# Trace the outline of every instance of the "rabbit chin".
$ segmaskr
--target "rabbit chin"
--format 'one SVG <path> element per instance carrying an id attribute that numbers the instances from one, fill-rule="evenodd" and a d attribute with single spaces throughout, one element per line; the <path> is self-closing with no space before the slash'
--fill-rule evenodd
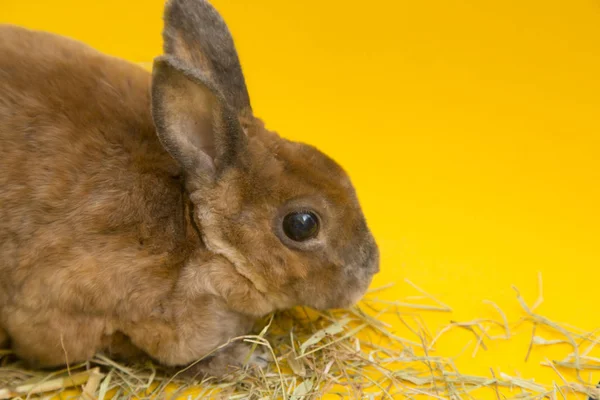
<path id="1" fill-rule="evenodd" d="M 320 310 L 349 308 L 354 305 L 363 297 L 371 283 L 374 274 L 369 271 L 359 271 L 359 273 L 355 273 L 345 279 L 341 279 L 335 285 L 327 286 L 321 286 L 323 293 L 316 293 L 314 289 L 305 291 L 306 295 L 304 305 Z"/>
<path id="2" fill-rule="evenodd" d="M 363 296 L 366 292 L 368 285 L 365 285 L 365 288 L 361 290 L 349 289 L 348 293 L 342 294 L 342 295 L 327 299 L 321 302 L 316 302 L 312 307 L 319 310 L 338 309 L 342 309 L 351 307 L 357 303 Z"/>

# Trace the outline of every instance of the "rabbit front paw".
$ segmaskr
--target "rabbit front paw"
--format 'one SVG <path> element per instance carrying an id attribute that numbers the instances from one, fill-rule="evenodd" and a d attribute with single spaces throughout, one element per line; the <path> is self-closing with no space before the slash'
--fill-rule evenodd
<path id="1" fill-rule="evenodd" d="M 225 379 L 232 373 L 246 367 L 250 369 L 266 369 L 273 360 L 270 351 L 263 346 L 257 346 L 255 350 L 250 355 L 251 345 L 241 342 L 235 342 L 220 350 L 214 354 L 189 367 L 184 369 L 181 374 L 187 377 L 191 377 L 197 379 L 203 379 L 211 377 L 219 379 Z"/>

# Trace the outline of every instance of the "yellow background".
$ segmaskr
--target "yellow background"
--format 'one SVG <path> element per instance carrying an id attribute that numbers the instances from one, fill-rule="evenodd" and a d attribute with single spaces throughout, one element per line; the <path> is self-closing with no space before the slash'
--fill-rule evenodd
<path id="1" fill-rule="evenodd" d="M 496 301 L 514 321 L 522 314 L 510 285 L 517 285 L 531 304 L 537 295 L 537 271 L 543 273 L 545 301 L 538 311 L 554 319 L 590 330 L 600 327 L 598 312 L 600 238 L 600 3 L 593 0 L 545 0 L 345 1 L 215 0 L 236 40 L 256 113 L 283 136 L 313 143 L 338 160 L 348 170 L 357 187 L 366 215 L 382 249 L 382 271 L 373 286 L 398 281 L 397 287 L 383 296 L 396 300 L 415 293 L 403 280 L 410 279 L 454 308 L 454 314 L 425 316 L 433 332 L 448 321 L 496 315 L 484 299 Z M 105 52 L 137 62 L 148 62 L 161 52 L 162 0 L 51 0 L 1 0 L 0 20 L 78 38 Z M 471 348 L 457 359 L 462 372 L 490 375 L 490 368 L 512 375 L 519 374 L 547 383 L 560 380 L 552 370 L 538 365 L 544 358 L 565 357 L 570 348 L 535 349 L 528 363 L 523 361 L 531 334 L 529 329 L 517 331 L 513 340 L 488 342 L 489 349 L 471 357 Z M 467 333 L 455 333 L 440 342 L 438 353 L 457 356 L 472 337 Z"/>

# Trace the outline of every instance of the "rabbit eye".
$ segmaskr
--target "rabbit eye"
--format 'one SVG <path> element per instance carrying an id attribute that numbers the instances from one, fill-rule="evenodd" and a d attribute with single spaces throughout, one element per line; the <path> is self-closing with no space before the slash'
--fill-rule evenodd
<path id="1" fill-rule="evenodd" d="M 295 212 L 286 215 L 283 221 L 283 232 L 292 240 L 300 242 L 313 238 L 319 233 L 319 221 L 317 217 L 314 213 L 307 211 Z"/>

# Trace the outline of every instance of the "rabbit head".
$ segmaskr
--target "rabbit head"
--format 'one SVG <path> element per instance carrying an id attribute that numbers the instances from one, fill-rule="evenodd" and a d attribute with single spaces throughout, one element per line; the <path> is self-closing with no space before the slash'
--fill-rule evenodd
<path id="1" fill-rule="evenodd" d="M 379 268 L 379 253 L 374 238 L 368 228 L 354 189 L 346 173 L 338 164 L 312 146 L 287 140 L 268 130 L 253 114 L 244 78 L 232 38 L 222 18 L 210 4 L 202 0 L 171 0 L 165 8 L 164 55 L 154 61 L 152 86 L 152 113 L 160 141 L 185 171 L 186 188 L 193 206 L 193 219 L 207 249 L 225 258 L 248 283 L 276 309 L 305 305 L 320 309 L 346 307 L 357 301 L 364 293 Z"/>

